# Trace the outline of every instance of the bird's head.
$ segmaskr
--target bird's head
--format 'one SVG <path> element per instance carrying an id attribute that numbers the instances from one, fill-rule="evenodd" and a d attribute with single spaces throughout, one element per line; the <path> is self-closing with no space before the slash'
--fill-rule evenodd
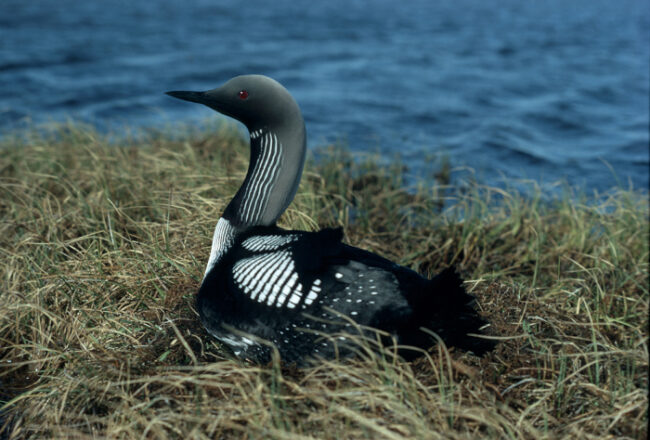
<path id="1" fill-rule="evenodd" d="M 225 115 L 233 118 L 245 124 L 250 131 L 269 126 L 281 126 L 295 120 L 296 115 L 300 115 L 299 107 L 287 90 L 278 82 L 268 77 L 261 75 L 243 75 L 232 78 L 220 87 L 203 92 L 187 91 L 175 91 L 165 92 L 170 96 L 180 99 L 203 104 Z"/>

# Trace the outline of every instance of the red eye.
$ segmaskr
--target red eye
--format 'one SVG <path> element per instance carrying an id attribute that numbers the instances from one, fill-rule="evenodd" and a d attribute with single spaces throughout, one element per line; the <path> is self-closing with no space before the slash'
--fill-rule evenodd
<path id="1" fill-rule="evenodd" d="M 247 91 L 245 90 L 240 90 L 238 94 L 240 99 L 244 100 L 247 99 L 248 95 L 249 95 Z"/>

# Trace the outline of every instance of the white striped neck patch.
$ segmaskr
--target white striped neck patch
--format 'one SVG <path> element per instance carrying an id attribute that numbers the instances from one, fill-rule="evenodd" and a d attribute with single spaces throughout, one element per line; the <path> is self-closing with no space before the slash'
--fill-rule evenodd
<path id="1" fill-rule="evenodd" d="M 258 138 L 263 134 L 263 130 L 262 129 L 258 129 L 251 132 L 250 133 L 250 138 L 254 140 Z"/>
<path id="2" fill-rule="evenodd" d="M 236 230 L 227 219 L 223 218 L 219 219 L 214 231 L 210 256 L 206 268 L 204 275 L 204 279 L 208 273 L 219 261 L 227 251 L 231 248 L 235 238 Z"/>
<path id="3" fill-rule="evenodd" d="M 278 179 L 282 160 L 283 150 L 282 146 L 275 133 L 256 130 L 251 133 L 251 139 L 258 141 L 259 153 L 249 177 L 240 190 L 241 196 L 237 212 L 240 222 L 247 225 L 254 225 L 259 224 L 264 214 L 275 185 Z"/>

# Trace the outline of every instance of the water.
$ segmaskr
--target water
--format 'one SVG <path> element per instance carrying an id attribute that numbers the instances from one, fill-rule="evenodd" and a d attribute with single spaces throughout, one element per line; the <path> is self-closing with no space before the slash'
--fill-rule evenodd
<path id="1" fill-rule="evenodd" d="M 46 1 L 2 0 L 0 12 L 0 132 L 25 127 L 25 121 L 41 122 L 75 117 L 115 131 L 124 126 L 161 126 L 175 120 L 197 123 L 212 115 L 208 108 L 177 101 L 162 94 L 167 90 L 206 90 L 240 73 L 263 73 L 278 79 L 293 93 L 304 111 L 311 147 L 342 139 L 355 151 L 380 151 L 388 160 L 398 152 L 414 174 L 427 176 L 432 165 L 422 160 L 442 151 L 456 167 L 471 168 L 482 183 L 503 184 L 503 179 L 526 178 L 546 183 L 561 179 L 588 191 L 608 189 L 620 182 L 647 189 L 649 161 L 650 10 L 645 0 L 602 1 L 592 0 L 499 1 L 376 1 L 336 0 L 306 3 L 301 7 L 289 0 L 239 2 L 206 0 L 110 1 L 97 2 L 66 0 Z"/>

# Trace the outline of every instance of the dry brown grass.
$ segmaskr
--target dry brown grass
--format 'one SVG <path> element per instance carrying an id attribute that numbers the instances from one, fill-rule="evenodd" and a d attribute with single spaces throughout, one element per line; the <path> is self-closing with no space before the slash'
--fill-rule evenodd
<path id="1" fill-rule="evenodd" d="M 279 365 L 251 366 L 234 360 L 200 328 L 192 303 L 209 250 L 213 225 L 244 176 L 248 150 L 231 129 L 184 133 L 177 141 L 158 133 L 111 147 L 103 136 L 81 126 L 67 126 L 47 134 L 5 139 L 0 147 L 0 408 L 0 438 L 120 438 L 371 439 L 562 438 L 646 438 L 648 409 L 648 195 L 620 190 L 598 200 L 575 196 L 543 203 L 538 190 L 525 197 L 514 191 L 475 187 L 457 196 L 442 213 L 439 200 L 452 191 L 439 186 L 404 189 L 400 166 L 382 168 L 371 159 L 353 161 L 347 153 L 332 148 L 319 163 L 309 165 L 296 201 L 282 219 L 281 226 L 305 229 L 343 225 L 347 240 L 428 274 L 455 263 L 491 324 L 490 333 L 503 341 L 483 359 L 439 345 L 412 364 L 365 349 L 368 342 L 358 341 L 363 356 L 355 360 L 323 363 L 301 371 Z"/>

